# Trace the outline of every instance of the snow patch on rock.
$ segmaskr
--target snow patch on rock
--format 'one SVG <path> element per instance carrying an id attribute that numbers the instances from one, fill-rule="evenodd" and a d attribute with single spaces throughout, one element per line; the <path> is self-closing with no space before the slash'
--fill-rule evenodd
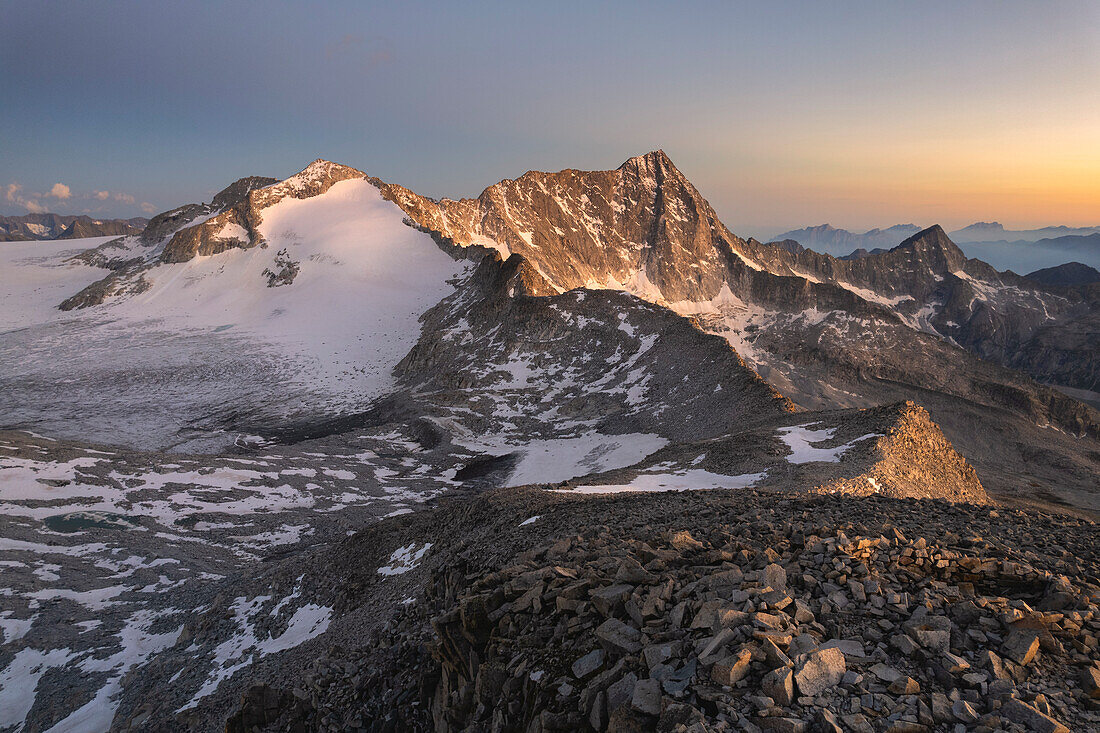
<path id="1" fill-rule="evenodd" d="M 853 447 L 856 443 L 873 438 L 882 437 L 881 434 L 874 433 L 866 434 L 841 445 L 833 447 L 817 447 L 813 445 L 831 440 L 837 428 L 828 428 L 816 430 L 808 429 L 820 423 L 810 423 L 808 424 L 781 428 L 776 431 L 778 436 L 791 449 L 787 461 L 793 464 L 801 464 L 813 462 L 839 462 L 845 453 Z"/>
<path id="2" fill-rule="evenodd" d="M 379 568 L 377 572 L 384 576 L 392 576 L 406 573 L 414 569 L 432 546 L 432 543 L 426 543 L 418 549 L 415 542 L 404 547 L 399 548 L 393 552 L 389 560 L 390 564 Z"/>

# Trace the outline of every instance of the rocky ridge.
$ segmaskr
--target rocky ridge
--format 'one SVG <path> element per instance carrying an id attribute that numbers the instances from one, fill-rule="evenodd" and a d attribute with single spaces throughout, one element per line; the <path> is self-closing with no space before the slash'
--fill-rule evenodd
<path id="1" fill-rule="evenodd" d="M 362 171 L 318 159 L 301 172 L 285 180 L 261 177 L 248 177 L 237 180 L 214 196 L 210 204 L 190 204 L 155 216 L 138 236 L 111 241 L 78 255 L 74 259 L 86 264 L 111 270 L 110 274 L 62 302 L 58 308 L 66 311 L 99 305 L 113 298 L 122 298 L 145 291 L 141 283 L 149 269 L 159 265 L 187 262 L 198 256 L 218 255 L 231 249 L 246 249 L 267 246 L 258 230 L 263 210 L 288 197 L 303 199 L 322 194 L 338 181 L 366 177 Z"/>
<path id="2" fill-rule="evenodd" d="M 254 189 L 276 183 L 276 178 L 249 177 L 238 180 L 215 195 L 211 204 L 189 204 L 154 216 L 138 234 L 113 240 L 75 255 L 72 261 L 108 270 L 109 274 L 62 301 L 57 307 L 63 311 L 77 310 L 103 304 L 111 299 L 124 298 L 147 291 L 146 271 L 160 262 L 184 261 L 198 254 L 200 249 L 210 255 L 235 246 L 249 246 L 251 241 L 243 241 L 235 227 L 242 200 Z M 211 220 L 220 218 L 220 225 L 210 226 Z"/>
<path id="3" fill-rule="evenodd" d="M 1034 282 L 1047 287 L 1070 287 L 1087 285 L 1093 283 L 1100 282 L 1100 271 L 1078 262 L 1069 262 L 1055 267 L 1045 268 L 1028 273 L 1025 277 Z"/>
<path id="4" fill-rule="evenodd" d="M 282 181 L 263 178 L 240 179 L 216 196 L 211 205 L 216 214 L 200 223 L 178 230 L 166 244 L 160 255 L 160 263 L 186 262 L 196 256 L 215 255 L 232 248 L 246 248 L 265 245 L 258 229 L 263 210 L 288 197 L 303 199 L 322 194 L 338 181 L 365 177 L 364 173 L 355 169 L 318 159 L 298 174 Z"/>
<path id="5" fill-rule="evenodd" d="M 532 173 L 491 186 L 476 199 L 432 201 L 399 186 L 375 180 L 384 194 L 400 205 L 419 224 L 463 244 L 487 244 L 507 253 L 520 253 L 559 291 L 577 287 L 625 289 L 654 302 L 673 305 L 714 301 L 726 286 L 742 303 L 774 309 L 795 309 L 796 305 L 771 296 L 791 290 L 775 277 L 800 278 L 805 299 L 821 311 L 840 309 L 860 313 L 853 299 L 887 310 L 876 317 L 891 325 L 899 315 L 903 324 L 962 346 L 983 358 L 1005 365 L 1021 346 L 1047 326 L 1084 316 L 1091 309 L 1079 296 L 1053 296 L 1013 273 L 999 273 L 979 260 L 969 260 L 938 226 L 916 232 L 886 253 L 850 260 L 741 239 L 728 230 L 707 202 L 661 150 L 630 159 L 614 171 Z M 1012 365 L 1043 379 L 1051 375 L 1016 358 Z M 1086 366 L 1079 377 L 1069 376 L 1067 386 L 1078 386 L 1091 369 Z"/>
<path id="6" fill-rule="evenodd" d="M 703 487 L 716 476 L 754 476 L 752 488 L 792 494 L 839 494 L 856 497 L 876 495 L 984 504 L 991 502 L 972 467 L 957 453 L 923 408 L 910 402 L 863 410 L 803 413 L 757 422 L 752 428 L 700 441 L 677 442 L 650 455 L 640 464 L 603 473 L 589 475 L 563 483 L 560 490 L 576 490 L 582 493 L 597 493 L 629 487 L 639 491 Z"/>
<path id="7" fill-rule="evenodd" d="M 669 311 L 620 292 L 578 290 L 548 297 L 526 294 L 545 285 L 521 257 L 513 256 L 503 263 L 496 256 L 484 258 L 466 283 L 424 315 L 422 337 L 395 370 L 402 386 L 418 399 L 433 406 L 436 418 L 463 425 L 474 434 L 496 434 L 508 428 L 527 438 L 573 432 L 583 425 L 614 433 L 655 432 L 675 440 L 710 438 L 756 420 L 794 411 L 792 403 L 758 376 L 724 340 L 704 333 Z"/>

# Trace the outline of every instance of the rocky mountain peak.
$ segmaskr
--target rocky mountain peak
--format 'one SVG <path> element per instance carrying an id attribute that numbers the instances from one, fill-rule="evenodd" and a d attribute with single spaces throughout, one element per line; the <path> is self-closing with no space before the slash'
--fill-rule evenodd
<path id="1" fill-rule="evenodd" d="M 322 194 L 339 181 L 366 177 L 365 173 L 354 168 L 318 158 L 299 173 L 282 181 L 261 177 L 251 177 L 238 180 L 215 196 L 213 204 L 204 211 L 185 210 L 191 221 L 201 214 L 214 214 L 200 223 L 177 229 L 161 254 L 161 261 L 166 263 L 187 261 L 198 255 L 212 255 L 234 248 L 247 248 L 262 243 L 263 239 L 258 232 L 263 210 L 288 197 L 302 199 Z"/>
<path id="2" fill-rule="evenodd" d="M 900 244 L 892 249 L 891 252 L 899 252 L 910 251 L 932 266 L 934 270 L 945 269 L 950 272 L 959 269 L 965 264 L 967 258 L 959 247 L 954 244 L 940 225 L 936 224 L 921 231 L 905 240 Z"/>
<path id="3" fill-rule="evenodd" d="M 269 186 L 279 181 L 275 178 L 256 176 L 249 176 L 237 180 L 225 188 L 213 197 L 212 207 L 217 210 L 223 210 L 238 203 L 246 197 L 250 191 Z"/>
<path id="4" fill-rule="evenodd" d="M 1003 233 L 1005 230 L 1003 225 L 999 222 L 976 222 L 961 229 L 960 232 L 965 232 L 980 231 L 984 233 Z"/>
<path id="5" fill-rule="evenodd" d="M 263 190 L 266 195 L 261 197 L 265 202 L 274 197 L 276 201 L 287 195 L 292 195 L 297 198 L 304 198 L 320 194 L 337 181 L 355 178 L 366 178 L 366 173 L 349 166 L 318 158 L 297 174 Z"/>
<path id="6" fill-rule="evenodd" d="M 548 284 L 550 294 L 578 287 L 625 289 L 635 293 L 647 293 L 650 300 L 710 299 L 721 289 L 720 264 L 729 251 L 730 236 L 708 204 L 662 151 L 658 150 L 628 159 L 616 169 L 600 171 L 565 170 L 552 173 L 534 172 L 490 186 L 476 199 L 434 201 L 393 185 L 373 180 L 387 198 L 401 206 L 416 223 L 463 246 L 482 245 L 496 249 L 504 257 L 520 253 Z M 701 272 L 689 280 L 682 275 L 693 266 Z"/>
<path id="7" fill-rule="evenodd" d="M 630 158 L 619 167 L 618 171 L 646 174 L 655 178 L 659 181 L 667 177 L 676 177 L 683 178 L 681 173 L 663 150 L 659 149 L 644 154 Z"/>

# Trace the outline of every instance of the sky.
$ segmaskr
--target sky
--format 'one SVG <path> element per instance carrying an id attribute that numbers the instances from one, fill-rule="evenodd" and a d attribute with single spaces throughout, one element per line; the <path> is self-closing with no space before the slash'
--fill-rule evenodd
<path id="1" fill-rule="evenodd" d="M 975 221 L 999 221 L 1011 228 L 1100 225 L 1100 2 L 567 2 L 237 2 L 0 2 L 0 214 L 37 210 L 133 217 L 203 200 L 242 175 L 287 177 L 322 156 L 436 197 L 476 196 L 485 186 L 528 170 L 607 169 L 648 150 L 663 148 L 737 234 L 763 236 L 821 222 L 858 231 L 909 222 L 953 229 Z"/>

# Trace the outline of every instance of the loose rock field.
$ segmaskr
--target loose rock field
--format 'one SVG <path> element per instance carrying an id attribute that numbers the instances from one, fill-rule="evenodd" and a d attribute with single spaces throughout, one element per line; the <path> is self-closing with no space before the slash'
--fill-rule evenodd
<path id="1" fill-rule="evenodd" d="M 306 729 L 571 730 L 772 730 L 776 731 L 1085 730 L 1100 726 L 1100 624 L 1096 525 L 1086 520 L 941 502 L 884 498 L 782 497 L 747 490 L 581 498 L 525 489 L 502 491 L 408 519 L 404 535 L 389 542 L 436 535 L 421 572 L 423 596 L 400 609 L 357 648 L 332 647 L 292 689 L 280 690 L 257 682 L 231 721 L 230 730 L 302 728 Z M 373 539 L 369 529 L 347 543 L 344 559 Z M 354 588 L 372 568 L 350 568 L 343 582 Z"/>

